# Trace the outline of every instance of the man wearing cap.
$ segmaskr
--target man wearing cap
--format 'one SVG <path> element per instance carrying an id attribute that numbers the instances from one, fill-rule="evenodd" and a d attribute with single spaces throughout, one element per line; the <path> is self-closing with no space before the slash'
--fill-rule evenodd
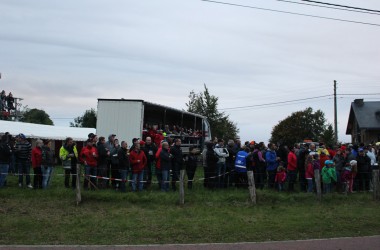
<path id="1" fill-rule="evenodd" d="M 23 177 L 25 174 L 26 180 L 26 184 L 28 188 L 34 188 L 31 184 L 30 177 L 31 155 L 32 148 L 31 145 L 26 139 L 25 135 L 21 133 L 21 134 L 18 135 L 16 139 L 15 152 L 16 163 L 18 167 L 19 179 L 19 187 L 23 187 Z"/>

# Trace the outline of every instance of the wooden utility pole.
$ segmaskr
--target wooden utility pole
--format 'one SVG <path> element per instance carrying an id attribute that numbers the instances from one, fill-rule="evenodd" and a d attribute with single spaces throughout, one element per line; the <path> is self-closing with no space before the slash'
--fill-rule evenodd
<path id="1" fill-rule="evenodd" d="M 76 179 L 76 202 L 78 206 L 80 204 L 82 199 L 81 196 L 80 178 L 81 175 L 80 174 L 80 164 L 77 164 L 76 169 L 76 176 L 77 174 Z"/>
<path id="2" fill-rule="evenodd" d="M 337 82 L 338 81 L 334 80 L 334 125 L 335 141 L 335 145 L 337 144 L 338 140 L 338 129 L 337 112 Z"/>
<path id="3" fill-rule="evenodd" d="M 315 169 L 314 172 L 315 181 L 316 185 L 317 197 L 318 201 L 321 202 L 322 198 L 321 181 L 320 169 L 319 171 L 319 169 Z"/>
<path id="4" fill-rule="evenodd" d="M 249 187 L 248 187 L 250 195 L 251 202 L 255 205 L 257 204 L 256 190 L 255 186 L 254 175 L 253 171 L 249 171 L 247 172 L 248 180 Z"/>

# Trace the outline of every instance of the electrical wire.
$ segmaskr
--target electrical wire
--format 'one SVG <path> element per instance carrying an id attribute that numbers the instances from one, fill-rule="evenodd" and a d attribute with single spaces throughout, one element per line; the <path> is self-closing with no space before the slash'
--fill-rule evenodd
<path id="1" fill-rule="evenodd" d="M 226 2 L 215 1 L 209 0 L 201 0 L 201 1 L 210 3 L 227 5 L 231 6 L 247 8 L 260 10 L 274 12 L 288 14 L 294 15 L 301 16 L 316 18 L 330 20 L 344 22 L 359 24 L 366 25 L 375 26 L 380 27 L 380 24 L 372 23 L 343 19 L 327 17 L 315 15 L 306 14 L 294 12 L 285 11 L 259 7 L 246 5 L 237 4 Z"/>
<path id="2" fill-rule="evenodd" d="M 376 15 L 380 15 L 380 13 L 371 12 L 358 10 L 342 8 L 334 7 L 330 6 L 316 5 L 318 4 L 304 3 L 298 2 L 286 0 L 274 0 L 277 1 L 282 2 L 295 4 L 302 5 L 311 6 L 315 7 L 331 9 L 338 10 L 353 12 L 360 13 Z"/>
<path id="3" fill-rule="evenodd" d="M 335 6 L 340 7 L 351 9 L 367 11 L 380 13 L 380 10 L 369 9 L 358 7 L 349 6 L 345 5 L 334 4 L 332 3 L 324 2 L 309 0 L 301 0 L 301 1 L 314 3 L 327 5 L 331 6 Z"/>
<path id="4" fill-rule="evenodd" d="M 246 108 L 256 107 L 267 106 L 277 104 L 282 104 L 294 102 L 307 100 L 318 99 L 326 97 L 330 97 L 334 95 L 330 94 L 329 95 L 325 95 L 312 97 L 299 99 L 285 101 L 277 102 L 262 104 L 251 105 L 236 107 L 226 108 L 218 109 L 221 110 L 230 110 Z"/>

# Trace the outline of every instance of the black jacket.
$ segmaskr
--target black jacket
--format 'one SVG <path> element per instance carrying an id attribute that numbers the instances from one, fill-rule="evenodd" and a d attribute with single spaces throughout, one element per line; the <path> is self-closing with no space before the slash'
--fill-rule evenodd
<path id="1" fill-rule="evenodd" d="M 120 170 L 130 170 L 130 163 L 129 156 L 127 154 L 127 149 L 125 148 L 120 147 L 120 148 L 117 155 L 118 155 L 118 157 L 119 165 L 118 165 Z"/>
<path id="2" fill-rule="evenodd" d="M 107 164 L 108 155 L 107 154 L 107 150 L 105 146 L 106 145 L 102 143 L 98 143 L 97 145 L 98 155 L 98 166 L 103 166 Z"/>
<path id="3" fill-rule="evenodd" d="M 183 156 L 181 147 L 176 145 L 172 147 L 171 146 L 170 152 L 173 156 L 173 168 L 178 169 L 182 169 L 183 167 Z"/>
<path id="4" fill-rule="evenodd" d="M 150 164 L 154 163 L 155 159 L 155 155 L 158 149 L 157 148 L 155 144 L 153 143 L 149 144 L 151 145 L 145 144 L 145 146 L 143 150 L 147 158 L 147 165 L 152 165 Z"/>
<path id="5" fill-rule="evenodd" d="M 10 162 L 11 157 L 12 153 L 11 148 L 8 143 L 1 143 L 0 146 L 0 164 L 9 164 Z"/>
<path id="6" fill-rule="evenodd" d="M 55 163 L 55 155 L 54 151 L 50 149 L 51 148 L 47 146 L 43 146 L 42 149 L 42 160 L 41 165 L 48 167 L 50 167 L 54 165 Z"/>
<path id="7" fill-rule="evenodd" d="M 366 155 L 362 156 L 358 155 L 357 158 L 357 163 L 358 173 L 362 172 L 363 173 L 370 172 L 371 168 L 371 162 L 370 158 Z"/>
<path id="8" fill-rule="evenodd" d="M 170 170 L 172 167 L 172 157 L 171 159 L 169 151 L 163 148 L 160 154 L 161 162 L 161 170 L 165 171 L 166 170 Z"/>

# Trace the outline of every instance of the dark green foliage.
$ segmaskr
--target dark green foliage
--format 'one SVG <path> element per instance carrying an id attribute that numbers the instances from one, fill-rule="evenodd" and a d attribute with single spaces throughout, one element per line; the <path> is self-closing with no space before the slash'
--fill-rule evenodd
<path id="1" fill-rule="evenodd" d="M 291 145 L 297 142 L 301 142 L 306 139 L 309 139 L 315 141 L 319 141 L 321 137 L 324 133 L 326 129 L 326 120 L 323 113 L 320 109 L 313 113 L 313 109 L 310 107 L 302 111 L 298 111 L 293 113 L 289 116 L 280 122 L 273 128 L 271 137 L 270 141 L 276 143 Z"/>
<path id="2" fill-rule="evenodd" d="M 78 116 L 78 117 L 74 119 L 74 123 L 72 122 L 70 122 L 70 126 L 73 127 L 95 128 L 96 128 L 97 116 L 95 109 L 91 108 L 90 110 L 86 110 L 83 116 Z"/>
<path id="3" fill-rule="evenodd" d="M 22 112 L 22 116 L 20 119 L 21 122 L 33 123 L 38 124 L 50 125 L 54 125 L 53 121 L 51 120 L 49 115 L 43 110 L 37 109 L 36 108 L 30 109 L 26 108 L 26 110 Z"/>
<path id="4" fill-rule="evenodd" d="M 206 85 L 204 85 L 204 91 L 202 92 L 196 93 L 193 91 L 190 92 L 189 97 L 190 101 L 186 104 L 188 108 L 187 111 L 205 116 L 208 120 L 210 124 L 213 137 L 222 138 L 226 140 L 235 138 L 239 131 L 236 124 L 230 120 L 228 115 L 223 112 L 218 112 L 218 97 L 210 94 L 208 89 Z"/>

